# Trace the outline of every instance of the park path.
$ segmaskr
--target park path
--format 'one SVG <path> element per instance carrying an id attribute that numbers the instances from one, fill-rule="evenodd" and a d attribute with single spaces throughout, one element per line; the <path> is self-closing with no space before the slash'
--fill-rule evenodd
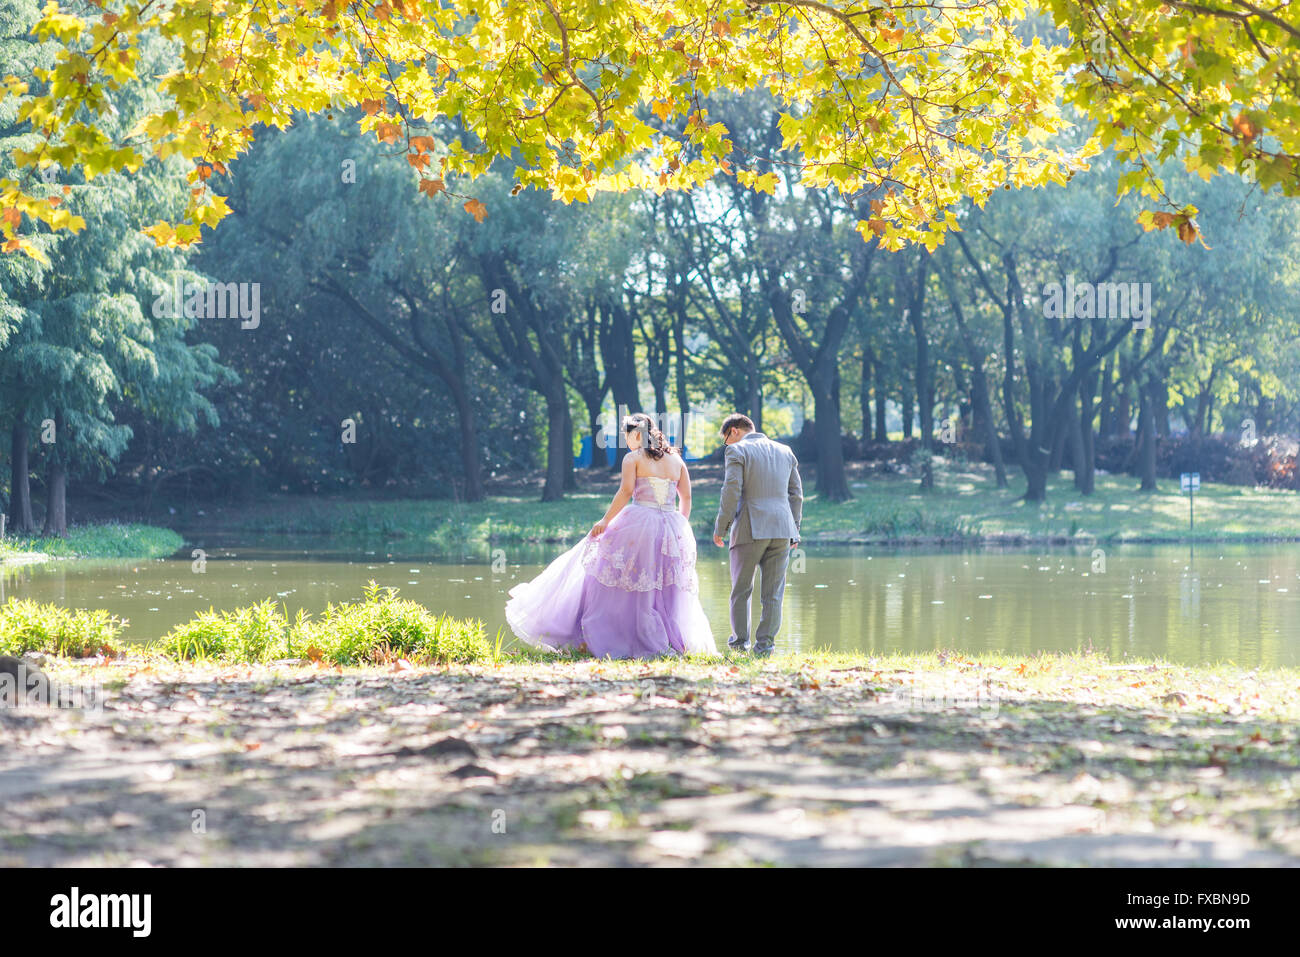
<path id="1" fill-rule="evenodd" d="M 140 663 L 81 670 L 106 688 L 103 710 L 0 709 L 0 865 L 163 865 L 608 864 L 947 865 L 1020 864 L 1134 866 L 1293 865 L 1300 853 L 1295 762 L 1261 745 L 1229 764 L 1203 757 L 1232 737 L 1259 736 L 1259 721 L 1017 697 L 973 676 L 899 676 L 855 668 L 606 663 L 589 661 L 430 670 L 338 670 L 296 665 L 174 669 Z"/>

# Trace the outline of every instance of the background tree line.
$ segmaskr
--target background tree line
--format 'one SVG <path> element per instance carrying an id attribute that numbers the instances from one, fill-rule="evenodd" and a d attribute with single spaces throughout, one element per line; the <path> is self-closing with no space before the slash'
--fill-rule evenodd
<path id="1" fill-rule="evenodd" d="M 967 202 L 948 213 L 957 229 L 942 247 L 889 251 L 852 228 L 879 197 L 802 188 L 789 170 L 773 100 L 753 93 L 714 98 L 708 109 L 733 131 L 736 160 L 761 156 L 778 183 L 770 194 L 740 188 L 732 179 L 688 193 L 601 195 L 591 204 L 562 205 L 533 189 L 517 191 L 505 167 L 475 185 L 492 213 L 478 223 L 444 195 L 413 193 L 415 171 L 342 112 L 303 117 L 286 131 L 265 130 L 219 183 L 234 213 L 192 253 L 157 248 L 137 229 L 185 202 L 185 174 L 164 161 L 86 184 L 56 173 L 47 184 L 97 228 L 42 236 L 51 265 L 16 256 L 0 260 L 0 425 L 10 434 L 6 507 L 11 529 L 32 530 L 42 500 L 45 532 L 63 532 L 69 479 L 78 494 L 157 497 L 179 491 L 238 502 L 268 491 L 383 490 L 481 500 L 493 478 L 542 468 L 544 501 L 574 488 L 574 448 L 609 409 L 680 411 L 714 400 L 764 421 L 765 407 L 787 399 L 803 405 L 808 425 L 795 440 L 825 499 L 849 499 L 848 463 L 856 458 L 909 455 L 929 482 L 936 453 L 987 460 L 1004 486 L 1018 469 L 1030 500 L 1044 497 L 1049 475 L 1071 468 L 1079 493 L 1090 494 L 1097 468 L 1129 470 L 1151 488 L 1159 473 L 1202 459 L 1227 472 L 1234 443 L 1300 433 L 1297 227 L 1288 201 L 1227 177 L 1206 183 L 1171 162 L 1160 174 L 1199 207 L 1200 244 L 1142 231 L 1130 202 L 1113 203 L 1121 165 L 1105 154 L 1066 187 L 1005 191 L 981 208 Z M 261 322 L 249 330 L 230 318 L 156 315 L 152 303 L 176 278 L 260 284 Z M 1049 316 L 1043 289 L 1064 282 L 1150 284 L 1152 312 L 1144 325 L 1079 309 Z M 0 56 L 6 72 L 29 72 L 49 51 L 25 35 L 36 2 L 6 2 L 0 15 Z M 154 94 L 142 87 L 122 96 L 121 125 Z M 0 147 L 29 135 L 12 115 L 0 116 Z M 596 448 L 591 468 L 612 468 L 617 456 Z M 445 121 L 439 139 L 468 135 Z"/>

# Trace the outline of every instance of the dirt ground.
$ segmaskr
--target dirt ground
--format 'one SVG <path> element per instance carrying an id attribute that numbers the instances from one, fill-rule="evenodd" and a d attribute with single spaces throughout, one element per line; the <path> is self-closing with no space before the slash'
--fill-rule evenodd
<path id="1" fill-rule="evenodd" d="M 432 668 L 333 669 L 311 664 L 184 667 L 146 661 L 47 666 L 59 685 L 100 691 L 99 708 L 0 707 L 0 866 L 557 865 L 928 865 L 1289 866 L 1300 860 L 1300 745 L 1295 724 L 1262 711 L 1250 690 L 1265 679 L 1245 672 L 1211 695 L 1182 673 L 1140 673 L 1098 663 L 1095 685 L 1046 690 L 1011 670 L 940 658 L 941 667 L 914 671 L 879 661 L 810 663 L 787 659 L 731 663 L 567 661 Z M 1262 688 L 1264 698 L 1295 695 L 1277 684 Z"/>

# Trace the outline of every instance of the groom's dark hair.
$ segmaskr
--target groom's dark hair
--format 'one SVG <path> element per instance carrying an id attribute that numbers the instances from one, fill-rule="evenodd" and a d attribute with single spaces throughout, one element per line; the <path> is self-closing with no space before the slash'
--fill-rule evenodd
<path id="1" fill-rule="evenodd" d="M 755 431 L 755 427 L 753 422 L 749 417 L 739 413 L 733 413 L 726 418 L 722 424 L 720 432 L 721 436 L 725 438 L 729 431 L 734 428 L 749 432 Z"/>

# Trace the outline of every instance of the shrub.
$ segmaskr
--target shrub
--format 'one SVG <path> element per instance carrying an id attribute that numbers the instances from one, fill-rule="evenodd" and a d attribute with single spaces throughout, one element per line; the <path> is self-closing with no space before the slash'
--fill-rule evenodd
<path id="1" fill-rule="evenodd" d="M 1157 468 L 1160 475 L 1176 479 L 1183 472 L 1198 472 L 1204 482 L 1228 482 L 1233 476 L 1234 464 L 1243 458 L 1243 451 L 1236 439 L 1221 435 L 1206 435 L 1200 436 L 1185 435 L 1169 438 L 1159 439 L 1157 443 Z M 1252 484 L 1248 478 L 1246 484 Z"/>
<path id="2" fill-rule="evenodd" d="M 83 610 L 71 611 L 52 604 L 41 604 L 28 600 L 12 599 L 0 609 L 0 653 L 14 655 L 37 651 L 72 657 L 87 657 L 99 654 L 117 656 L 123 651 L 117 638 L 125 622 L 102 609 L 91 611 Z"/>
<path id="3" fill-rule="evenodd" d="M 211 610 L 173 629 L 153 647 L 158 653 L 178 659 L 259 662 L 281 657 L 305 657 L 341 665 L 380 663 L 403 658 L 421 662 L 472 662 L 493 656 L 481 621 L 456 619 L 447 615 L 435 616 L 416 602 L 399 598 L 395 588 L 382 588 L 371 581 L 359 603 L 330 604 L 317 620 L 300 613 L 292 625 L 272 600 L 221 614 Z"/>
<path id="4" fill-rule="evenodd" d="M 416 602 L 398 598 L 396 588 L 382 588 L 372 581 L 367 587 L 362 602 L 328 606 L 318 621 L 302 621 L 295 631 L 293 642 L 299 653 L 340 664 L 353 664 L 381 662 L 402 658 L 436 662 L 468 662 L 491 657 L 491 651 L 482 622 L 434 615 Z"/>
<path id="5" fill-rule="evenodd" d="M 215 612 L 211 609 L 188 622 L 177 626 L 160 640 L 154 649 L 165 655 L 182 660 L 214 659 L 247 662 L 265 661 L 283 655 L 287 648 L 289 626 L 287 620 L 272 600 L 268 599 L 261 603 L 227 612 Z"/>
<path id="6" fill-rule="evenodd" d="M 1294 440 L 1278 436 L 1268 436 L 1260 439 L 1249 452 L 1256 484 L 1272 488 L 1293 490 L 1300 489 L 1300 473 L 1297 469 L 1297 445 Z"/>

